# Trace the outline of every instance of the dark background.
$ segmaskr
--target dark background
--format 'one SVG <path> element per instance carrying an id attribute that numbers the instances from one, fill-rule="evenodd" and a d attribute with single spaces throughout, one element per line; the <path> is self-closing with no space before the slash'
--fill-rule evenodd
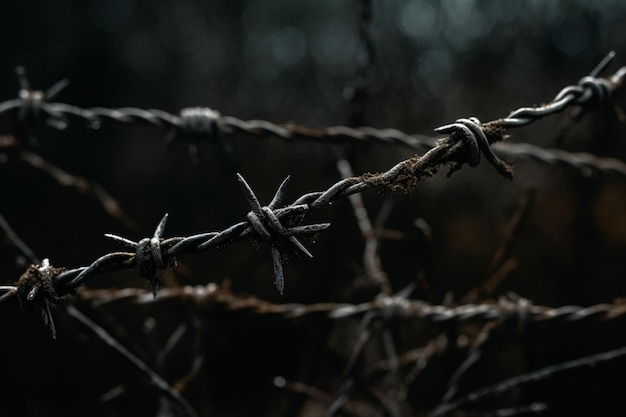
<path id="1" fill-rule="evenodd" d="M 326 126 L 350 123 L 345 87 L 354 86 L 369 58 L 359 36 L 359 10 L 357 1 L 88 1 L 13 1 L 0 5 L 0 100 L 16 98 L 19 87 L 13 68 L 24 65 L 33 88 L 45 90 L 64 77 L 71 83 L 55 100 L 81 106 L 158 108 L 175 114 L 183 107 L 207 106 L 233 117 Z M 193 163 L 184 142 L 164 147 L 165 131 L 147 126 L 107 122 L 97 131 L 75 122 L 62 132 L 40 125 L 32 150 L 68 172 L 97 181 L 116 198 L 136 226 L 130 227 L 108 216 L 93 197 L 62 186 L 45 174 L 2 153 L 0 212 L 36 254 L 58 266 L 78 267 L 118 247 L 102 235 L 113 232 L 134 240 L 150 235 L 165 211 L 170 214 L 166 237 L 219 230 L 241 220 L 249 209 L 235 181 L 233 163 L 249 182 L 265 204 L 285 176 L 291 175 L 290 199 L 311 191 L 325 189 L 340 178 L 335 167 L 336 152 L 348 152 L 355 173 L 383 171 L 414 153 L 411 149 L 375 144 L 336 146 L 229 135 L 234 157 L 230 160 L 213 140 L 201 145 L 199 162 Z M 498 176 L 490 166 L 466 167 L 448 180 L 443 174 L 422 182 L 410 195 L 383 195 L 371 191 L 363 197 L 373 218 L 385 200 L 394 201 L 386 228 L 402 231 L 411 238 L 381 243 L 382 262 L 395 292 L 419 280 L 413 297 L 437 304 L 452 300 L 459 302 L 488 277 L 490 261 L 502 243 L 504 230 L 529 189 L 534 191 L 528 216 L 508 253 L 519 265 L 487 299 L 512 291 L 543 306 L 606 304 L 625 294 L 626 182 L 619 176 L 542 164 L 521 158 L 514 160 L 516 177 L 512 183 Z M 376 52 L 364 87 L 366 108 L 360 120 L 366 125 L 429 135 L 435 127 L 469 116 L 492 121 L 521 106 L 541 104 L 588 73 L 612 49 L 618 54 L 607 75 L 626 63 L 626 3 L 618 1 L 393 1 L 372 1 L 371 37 Z M 201 310 L 212 355 L 188 398 L 200 409 L 223 415 L 296 415 L 299 402 L 271 385 L 272 375 L 296 373 L 316 358 L 314 346 L 324 346 L 332 325 L 323 321 L 300 325 L 225 314 L 228 326 Z M 275 302 L 365 301 L 376 293 L 353 285 L 363 274 L 363 242 L 347 201 L 320 211 L 311 219 L 333 223 L 311 247 L 315 259 L 296 259 L 285 265 L 287 293 L 281 298 L 272 285 L 270 253 L 245 241 L 223 250 L 185 256 L 176 272 L 166 274 L 167 285 L 229 282 L 235 294 L 251 294 Z M 28 415 L 68 415 L 81 412 L 128 413 L 147 400 L 145 415 L 153 415 L 155 395 L 140 382 L 118 401 L 102 405 L 96 399 L 116 381 L 137 378 L 120 363 L 120 370 L 81 369 L 83 363 L 115 361 L 102 345 L 93 356 L 83 350 L 99 343 L 61 318 L 60 342 L 38 341 L 14 304 L 4 308 L 3 359 L 13 363 L 6 372 L 3 402 L 39 404 Z M 624 124 L 610 104 L 564 132 L 567 113 L 512 132 L 511 140 L 625 159 Z M 9 244 L 0 251 L 1 283 L 12 284 L 24 270 Z M 134 273 L 107 274 L 88 284 L 97 288 L 147 287 Z M 123 324 L 160 312 L 157 305 L 147 313 L 128 307 L 115 315 Z M 334 365 L 311 373 L 332 393 Z M 40 370 L 20 367 L 39 354 L 48 357 Z M 605 403 L 604 416 L 616 411 L 609 399 L 590 396 L 589 404 Z M 415 219 L 424 219 L 433 234 L 429 240 L 415 227 Z M 571 334 L 571 346 L 595 336 L 590 333 Z M 159 347 L 146 347 L 141 333 L 135 340 L 149 356 Z M 411 403 L 411 413 L 423 413 L 430 405 Z M 162 323 L 177 322 L 179 309 Z M 63 383 L 83 392 L 78 399 Z M 2 124 L 2 132 L 11 134 L 9 123 Z M 591 380 L 611 380 L 599 373 Z M 275 405 L 280 400 L 294 408 Z"/>

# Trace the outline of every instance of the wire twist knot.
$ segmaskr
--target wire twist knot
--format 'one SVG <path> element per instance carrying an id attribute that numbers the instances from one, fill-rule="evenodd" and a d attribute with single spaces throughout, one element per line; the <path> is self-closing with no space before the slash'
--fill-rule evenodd
<path id="1" fill-rule="evenodd" d="M 606 101 L 611 96 L 613 89 L 613 87 L 607 79 L 590 76 L 586 76 L 581 79 L 578 84 L 583 90 L 582 94 L 577 98 L 576 103 L 583 104 L 591 101 L 595 99 L 601 103 Z"/>
<path id="2" fill-rule="evenodd" d="M 189 107 L 180 110 L 177 126 L 170 134 L 167 140 L 168 143 L 173 142 L 177 137 L 188 142 L 191 155 L 195 158 L 197 157 L 199 143 L 209 138 L 217 139 L 221 141 L 221 133 L 225 129 L 222 123 L 222 115 L 217 111 L 207 107 Z"/>
<path id="3" fill-rule="evenodd" d="M 75 288 L 86 278 L 98 272 L 114 270 L 122 268 L 131 268 L 136 265 L 141 276 L 150 283 L 154 299 L 163 282 L 157 271 L 165 269 L 168 265 L 172 267 L 176 265 L 175 253 L 167 253 L 169 249 L 182 240 L 182 238 L 174 238 L 162 239 L 168 215 L 166 213 L 159 223 L 152 237 L 142 239 L 137 242 L 112 234 L 105 234 L 105 237 L 112 239 L 133 250 L 135 253 L 123 252 L 115 252 L 102 256 L 87 267 L 83 268 L 79 274 L 68 284 L 69 288 Z"/>
<path id="4" fill-rule="evenodd" d="M 512 295 L 511 298 L 502 297 L 498 302 L 500 312 L 499 317 L 500 322 L 508 324 L 507 328 L 514 328 L 521 333 L 524 329 L 530 318 L 530 310 L 532 306 L 532 302 L 522 297 L 516 295 Z"/>
<path id="5" fill-rule="evenodd" d="M 291 247 L 296 252 L 310 258 L 314 257 L 305 246 L 299 241 L 298 236 L 313 234 L 329 227 L 329 223 L 302 226 L 298 225 L 302 218 L 301 214 L 308 209 L 308 205 L 292 205 L 281 212 L 284 219 L 291 214 L 291 218 L 281 220 L 275 210 L 283 201 L 286 188 L 290 180 L 288 176 L 282 183 L 268 206 L 261 206 L 255 194 L 242 176 L 237 173 L 237 178 L 246 198 L 252 209 L 246 216 L 247 221 L 251 228 L 252 232 L 266 242 L 270 244 L 273 262 L 274 274 L 274 282 L 280 293 L 284 294 L 283 256 L 281 252 L 281 243 Z M 287 226 L 283 224 L 287 220 Z"/>
<path id="6" fill-rule="evenodd" d="M 574 103 L 581 106 L 585 106 L 593 102 L 598 103 L 604 103 L 612 94 L 613 88 L 614 88 L 609 80 L 590 75 L 582 78 L 576 85 L 572 85 L 564 88 L 557 94 L 553 101 L 553 102 L 558 103 L 569 98 Z"/>
<path id="7" fill-rule="evenodd" d="M 182 131 L 190 135 L 215 135 L 217 130 L 219 130 L 219 125 L 221 118 L 221 114 L 217 111 L 207 107 L 190 107 L 181 109 L 180 114 L 180 127 Z"/>
<path id="8" fill-rule="evenodd" d="M 395 295 L 393 296 L 387 296 L 381 297 L 378 301 L 380 304 L 380 310 L 384 321 L 388 322 L 408 317 L 408 311 L 411 305 L 410 301 L 403 296 L 399 295 Z"/>
<path id="9" fill-rule="evenodd" d="M 138 266 L 139 274 L 143 277 L 149 280 L 152 280 L 152 276 L 156 274 L 157 269 L 164 269 L 166 266 L 161 247 L 161 239 L 156 237 L 146 238 L 142 239 L 137 243 L 136 252 L 136 261 Z M 158 285 L 161 285 L 160 279 Z"/>
<path id="10" fill-rule="evenodd" d="M 156 298 L 157 293 L 163 282 L 157 271 L 165 269 L 168 264 L 165 260 L 169 258 L 164 255 L 164 251 L 161 244 L 164 240 L 162 237 L 168 217 L 167 212 L 159 223 L 152 237 L 150 238 L 144 238 L 136 242 L 114 235 L 108 234 L 106 236 L 135 249 L 135 261 L 137 265 L 139 274 L 150 283 L 154 298 Z"/>
<path id="11" fill-rule="evenodd" d="M 485 156 L 488 161 L 500 174 L 509 179 L 513 178 L 512 168 L 509 165 L 497 157 L 491 148 L 489 140 L 479 119 L 475 117 L 457 119 L 454 123 L 437 127 L 434 131 L 438 133 L 449 134 L 450 140 L 454 143 L 461 141 L 464 145 L 468 152 L 467 161 L 471 167 L 477 166 L 480 162 L 481 152 Z M 459 162 L 453 169 L 451 173 L 459 169 L 463 162 Z"/>
<path id="12" fill-rule="evenodd" d="M 56 331 L 48 303 L 51 302 L 56 304 L 60 302 L 64 293 L 59 293 L 55 285 L 55 278 L 66 269 L 58 268 L 52 266 L 47 258 L 42 261 L 41 265 L 31 265 L 22 275 L 16 284 L 17 288 L 17 296 L 20 306 L 23 311 L 31 311 L 38 310 L 41 315 L 44 324 L 48 329 L 52 337 L 56 339 Z"/>
<path id="13" fill-rule="evenodd" d="M 47 104 L 67 86 L 69 82 L 65 79 L 61 80 L 45 91 L 31 89 L 30 83 L 26 75 L 26 71 L 24 67 L 19 66 L 15 69 L 20 86 L 19 95 L 19 103 L 18 118 L 23 123 L 35 125 L 43 121 L 47 124 L 57 129 L 62 130 L 66 128 L 67 124 L 62 113 L 51 109 Z"/>

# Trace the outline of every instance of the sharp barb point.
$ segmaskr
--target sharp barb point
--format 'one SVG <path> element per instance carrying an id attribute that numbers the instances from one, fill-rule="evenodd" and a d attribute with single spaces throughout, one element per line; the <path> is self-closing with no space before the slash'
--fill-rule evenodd
<path id="1" fill-rule="evenodd" d="M 282 256 L 278 248 L 272 245 L 271 250 L 273 262 L 274 274 L 274 283 L 280 294 L 283 295 L 284 293 L 284 277 L 282 261 Z"/>
<path id="2" fill-rule="evenodd" d="M 166 213 L 160 221 L 154 233 L 154 237 L 160 238 L 163 236 L 165 228 L 168 218 L 169 215 L 170 214 Z"/>

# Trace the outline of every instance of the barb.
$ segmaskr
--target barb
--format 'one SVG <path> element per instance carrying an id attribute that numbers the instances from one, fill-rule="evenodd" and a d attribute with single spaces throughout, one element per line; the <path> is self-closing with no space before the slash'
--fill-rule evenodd
<path id="1" fill-rule="evenodd" d="M 137 242 L 112 234 L 105 234 L 105 236 L 135 251 L 134 253 L 124 252 L 116 252 L 105 255 L 94 262 L 88 267 L 83 269 L 67 283 L 69 288 L 75 288 L 84 280 L 90 276 L 103 271 L 110 271 L 138 266 L 139 274 L 149 282 L 155 299 L 163 280 L 157 275 L 157 270 L 162 270 L 168 265 L 174 267 L 176 262 L 174 255 L 167 255 L 163 252 L 182 240 L 182 238 L 162 239 L 162 237 L 168 216 L 167 212 L 159 223 L 152 238 L 142 238 Z M 62 282 L 70 277 L 70 273 L 62 277 L 58 276 L 58 280 Z"/>
<path id="2" fill-rule="evenodd" d="M 227 127 L 223 126 L 221 116 L 219 112 L 205 107 L 194 107 L 190 108 L 185 108 L 180 111 L 180 117 L 178 125 L 172 126 L 171 130 L 166 139 L 166 145 L 172 145 L 177 139 L 187 141 L 190 154 L 195 161 L 198 156 L 198 145 L 207 137 L 216 139 L 222 144 L 224 143 L 222 137 L 222 131 L 231 132 Z"/>
<path id="3" fill-rule="evenodd" d="M 331 225 L 328 223 L 305 226 L 297 226 L 294 224 L 283 225 L 274 210 L 283 202 L 286 187 L 289 183 L 290 177 L 287 177 L 282 183 L 269 205 L 263 208 L 254 193 L 243 177 L 237 173 L 237 178 L 246 198 L 252 209 L 246 216 L 249 224 L 257 237 L 270 244 L 272 257 L 274 268 L 274 282 L 281 295 L 284 293 L 284 280 L 282 263 L 283 259 L 279 245 L 283 242 L 296 251 L 312 259 L 313 256 L 303 244 L 298 240 L 298 236 L 314 233 L 325 229 Z"/>
<path id="4" fill-rule="evenodd" d="M 44 326 L 47 327 L 52 338 L 56 340 L 56 331 L 48 303 L 51 302 L 57 304 L 61 301 L 61 294 L 56 290 L 53 280 L 57 275 L 63 271 L 63 268 L 56 268 L 52 266 L 47 258 L 42 261 L 41 265 L 31 265 L 18 281 L 16 293 L 22 311 L 32 312 L 36 310 L 40 313 Z"/>
<path id="5" fill-rule="evenodd" d="M 42 119 L 42 113 L 46 113 L 45 123 L 54 128 L 61 130 L 65 129 L 67 125 L 63 119 L 63 114 L 52 109 L 47 111 L 43 109 L 45 103 L 53 99 L 69 84 L 68 80 L 64 79 L 58 82 L 46 91 L 36 90 L 32 90 L 24 67 L 18 66 L 15 70 L 20 87 L 18 94 L 19 99 L 3 103 L 0 108 L 14 109 L 18 109 L 17 118 L 25 125 L 37 125 Z"/>
<path id="6" fill-rule="evenodd" d="M 60 268 L 55 268 L 50 265 L 49 259 L 40 260 L 34 252 L 13 230 L 4 217 L 0 213 L 0 226 L 4 231 L 7 237 L 23 255 L 27 257 L 32 263 L 27 270 L 23 273 L 18 281 L 17 286 L 0 286 L 0 302 L 12 297 L 17 297 L 20 307 L 23 312 L 33 313 L 36 312 L 40 315 L 44 325 L 53 339 L 56 339 L 56 329 L 52 317 L 48 302 L 59 303 L 63 294 L 60 294 L 54 286 L 53 278 L 64 270 Z"/>
<path id="7" fill-rule="evenodd" d="M 434 130 L 438 133 L 450 134 L 450 137 L 460 141 L 464 144 L 469 151 L 468 161 L 470 166 L 477 166 L 480 162 L 480 156 L 482 152 L 487 159 L 496 169 L 500 174 L 507 178 L 512 179 L 513 175 L 512 168 L 507 164 L 496 156 L 490 146 L 489 140 L 480 121 L 476 117 L 465 119 L 458 119 L 455 123 L 439 127 Z M 455 170 L 459 168 L 462 163 L 453 168 Z"/>

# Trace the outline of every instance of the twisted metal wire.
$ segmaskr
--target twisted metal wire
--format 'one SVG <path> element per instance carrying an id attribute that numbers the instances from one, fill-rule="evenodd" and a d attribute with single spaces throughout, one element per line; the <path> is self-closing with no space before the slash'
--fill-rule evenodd
<path id="1" fill-rule="evenodd" d="M 92 128 L 98 128 L 105 121 L 151 125 L 170 130 L 165 142 L 170 144 L 177 140 L 187 142 L 193 157 L 197 154 L 198 143 L 210 139 L 221 140 L 225 134 L 242 133 L 262 138 L 274 137 L 292 142 L 304 140 L 335 144 L 365 142 L 399 145 L 419 150 L 430 149 L 439 145 L 434 138 L 422 135 L 411 135 L 395 129 L 378 129 L 370 127 L 355 128 L 344 126 L 318 127 L 290 124 L 277 124 L 263 120 L 243 120 L 230 116 L 223 116 L 216 110 L 206 107 L 183 108 L 177 115 L 158 109 L 143 109 L 128 107 L 113 109 L 98 107 L 84 109 L 73 105 L 51 101 L 69 83 L 64 79 L 46 91 L 32 90 L 22 67 L 17 70 L 20 82 L 19 97 L 0 103 L 0 115 L 7 114 L 16 116 L 21 122 L 34 125 L 45 124 L 57 129 L 66 129 L 69 119 L 80 119 Z M 451 134 L 455 139 L 464 142 L 469 152 L 468 161 L 471 166 L 479 164 L 481 152 L 501 174 L 509 177 L 511 173 L 507 165 L 494 154 L 528 157 L 550 164 L 556 162 L 579 168 L 609 171 L 625 175 L 626 165 L 615 159 L 598 158 L 584 154 L 571 154 L 558 150 L 545 150 L 531 145 L 513 144 L 500 144 L 491 151 L 488 146 L 501 138 L 490 136 L 490 129 L 495 127 L 500 129 L 525 126 L 539 119 L 574 105 L 586 110 L 608 99 L 613 91 L 621 85 L 626 74 L 626 66 L 607 78 L 597 78 L 615 56 L 612 51 L 588 76 L 582 78 L 577 85 L 568 86 L 561 90 L 550 103 L 536 107 L 524 107 L 512 112 L 506 117 L 483 126 L 477 118 L 464 118 L 434 130 L 438 133 Z"/>
<path id="2" fill-rule="evenodd" d="M 376 320 L 409 322 L 420 321 L 437 324 L 443 327 L 470 321 L 494 324 L 511 320 L 525 326 L 535 323 L 543 323 L 559 327 L 576 323 L 590 324 L 623 319 L 626 312 L 626 304 L 601 304 L 588 307 L 568 306 L 556 308 L 532 305 L 528 300 L 521 298 L 513 300 L 502 298 L 498 302 L 457 306 L 430 305 L 422 301 L 407 299 L 403 293 L 392 297 L 381 297 L 368 303 L 356 304 L 325 303 L 317 304 L 275 304 L 252 297 L 237 296 L 212 283 L 205 286 L 191 286 L 163 289 L 158 300 L 153 299 L 148 292 L 138 289 L 127 289 L 118 291 L 104 290 L 88 290 L 79 292 L 79 299 L 99 308 L 120 300 L 126 303 L 149 304 L 165 302 L 169 299 L 191 304 L 198 308 L 219 309 L 263 315 L 275 315 L 288 319 L 300 319 L 308 316 L 325 317 L 334 321 L 352 317 L 361 319 L 358 347 L 365 343 L 363 335 L 367 333 L 368 323 Z M 562 373 L 626 357 L 626 348 L 621 348 L 590 355 L 581 358 L 558 363 L 525 373 L 476 390 L 457 399 L 447 398 L 432 411 L 432 416 L 442 416 L 451 414 L 456 410 L 480 400 L 501 394 L 515 387 L 552 377 Z M 350 393 L 354 387 L 352 379 L 347 377 L 335 396 L 325 394 L 328 415 L 349 400 Z M 533 414 L 543 411 L 545 406 L 535 402 L 531 406 Z"/>
<path id="3" fill-rule="evenodd" d="M 371 301 L 359 304 L 341 303 L 327 303 L 305 304 L 293 303 L 277 304 L 250 296 L 242 296 L 233 294 L 213 282 L 203 286 L 185 286 L 161 289 L 158 298 L 154 299 L 147 290 L 136 288 L 130 288 L 118 290 L 107 290 L 83 289 L 76 295 L 80 299 L 101 307 L 119 301 L 141 304 L 159 303 L 171 299 L 185 300 L 202 307 L 217 307 L 231 311 L 243 311 L 260 315 L 274 315 L 289 319 L 296 319 L 311 316 L 323 316 L 333 320 L 338 320 L 370 314 L 380 319 L 388 321 L 423 321 L 442 325 L 472 321 L 489 322 L 500 320 L 504 317 L 517 316 L 527 322 L 558 323 L 587 322 L 598 322 L 621 318 L 626 315 L 626 304 L 600 304 L 586 307 L 573 305 L 554 307 L 534 305 L 529 300 L 522 298 L 514 301 L 504 298 L 494 302 L 475 304 L 466 304 L 457 306 L 433 305 L 423 301 L 407 299 L 405 292 L 392 296 L 380 296 Z"/>
<path id="4" fill-rule="evenodd" d="M 584 152 L 569 152 L 557 149 L 545 149 L 531 144 L 523 143 L 498 143 L 493 145 L 494 151 L 502 156 L 508 156 L 516 158 L 527 158 L 551 165 L 564 165 L 579 170 L 583 176 L 588 176 L 597 171 L 615 174 L 622 176 L 626 176 L 626 163 L 620 160 L 613 158 L 606 158 L 600 157 Z"/>
<path id="5" fill-rule="evenodd" d="M 135 242 L 118 236 L 106 235 L 134 251 L 109 253 L 95 260 L 91 265 L 67 270 L 47 264 L 32 266 L 19 280 L 17 286 L 0 287 L 0 301 L 17 294 L 22 304 L 30 303 L 40 310 L 47 326 L 54 333 L 47 302 L 57 302 L 62 297 L 71 293 L 87 279 L 100 273 L 137 267 L 141 276 L 149 281 L 155 297 L 161 284 L 157 272 L 167 267 L 176 265 L 176 256 L 186 253 L 197 252 L 251 238 L 270 246 L 274 269 L 274 281 L 281 294 L 284 290 L 282 263 L 284 255 L 302 254 L 312 256 L 300 240 L 330 227 L 329 223 L 302 225 L 307 214 L 342 198 L 374 188 L 385 188 L 392 191 L 406 191 L 412 189 L 421 178 L 432 175 L 442 166 L 452 164 L 451 174 L 465 163 L 476 166 L 482 153 L 500 174 L 508 178 L 512 176 L 511 168 L 496 156 L 489 145 L 505 138 L 507 128 L 521 126 L 574 105 L 586 108 L 601 99 L 606 99 L 613 90 L 621 87 L 626 71 L 624 67 L 608 79 L 602 79 L 592 76 L 584 77 L 578 85 L 564 88 L 550 103 L 534 108 L 525 107 L 513 112 L 506 118 L 482 124 L 475 118 L 460 119 L 436 130 L 450 135 L 440 140 L 427 152 L 399 162 L 386 172 L 342 179 L 326 190 L 304 194 L 290 204 L 283 206 L 284 194 L 288 179 L 283 182 L 269 205 L 262 206 L 245 180 L 238 174 L 238 181 L 252 209 L 244 220 L 221 231 L 197 234 L 185 237 L 162 238 L 167 215 L 162 219 L 153 236 Z M 93 109 L 83 110 L 64 104 L 47 103 L 43 94 L 24 94 L 22 98 L 10 104 L 0 102 L 0 114 L 10 108 L 21 108 L 23 119 L 44 113 L 50 117 L 57 117 L 73 112 L 87 119 L 99 120 L 100 115 L 106 114 L 120 120 L 144 120 L 149 121 L 168 120 L 171 126 L 192 126 L 195 135 L 202 126 L 220 126 L 219 119 L 212 112 L 210 124 L 196 119 L 210 117 L 201 112 L 191 112 L 186 121 L 161 111 Z M 598 73 L 610 62 L 611 54 L 593 73 Z"/>
<path id="6" fill-rule="evenodd" d="M 102 107 L 82 108 L 69 104 L 50 101 L 68 84 L 66 80 L 61 81 L 47 91 L 31 90 L 23 68 L 18 67 L 17 71 L 20 82 L 19 98 L 0 102 L 0 115 L 15 113 L 20 121 L 35 124 L 46 124 L 60 130 L 67 128 L 69 119 L 77 119 L 86 123 L 88 127 L 96 129 L 105 121 L 140 124 L 169 129 L 168 143 L 179 137 L 193 143 L 221 134 L 242 133 L 262 137 L 275 137 L 289 141 L 310 140 L 326 143 L 361 142 L 374 142 L 403 145 L 414 148 L 420 146 L 426 137 L 412 136 L 395 129 L 377 129 L 369 127 L 353 128 L 344 126 L 322 127 L 305 126 L 293 124 L 277 124 L 263 120 L 243 120 L 230 116 L 222 116 L 218 111 L 205 107 L 184 108 L 177 114 L 172 114 L 160 109 L 142 109 L 131 107 L 112 109 Z"/>

